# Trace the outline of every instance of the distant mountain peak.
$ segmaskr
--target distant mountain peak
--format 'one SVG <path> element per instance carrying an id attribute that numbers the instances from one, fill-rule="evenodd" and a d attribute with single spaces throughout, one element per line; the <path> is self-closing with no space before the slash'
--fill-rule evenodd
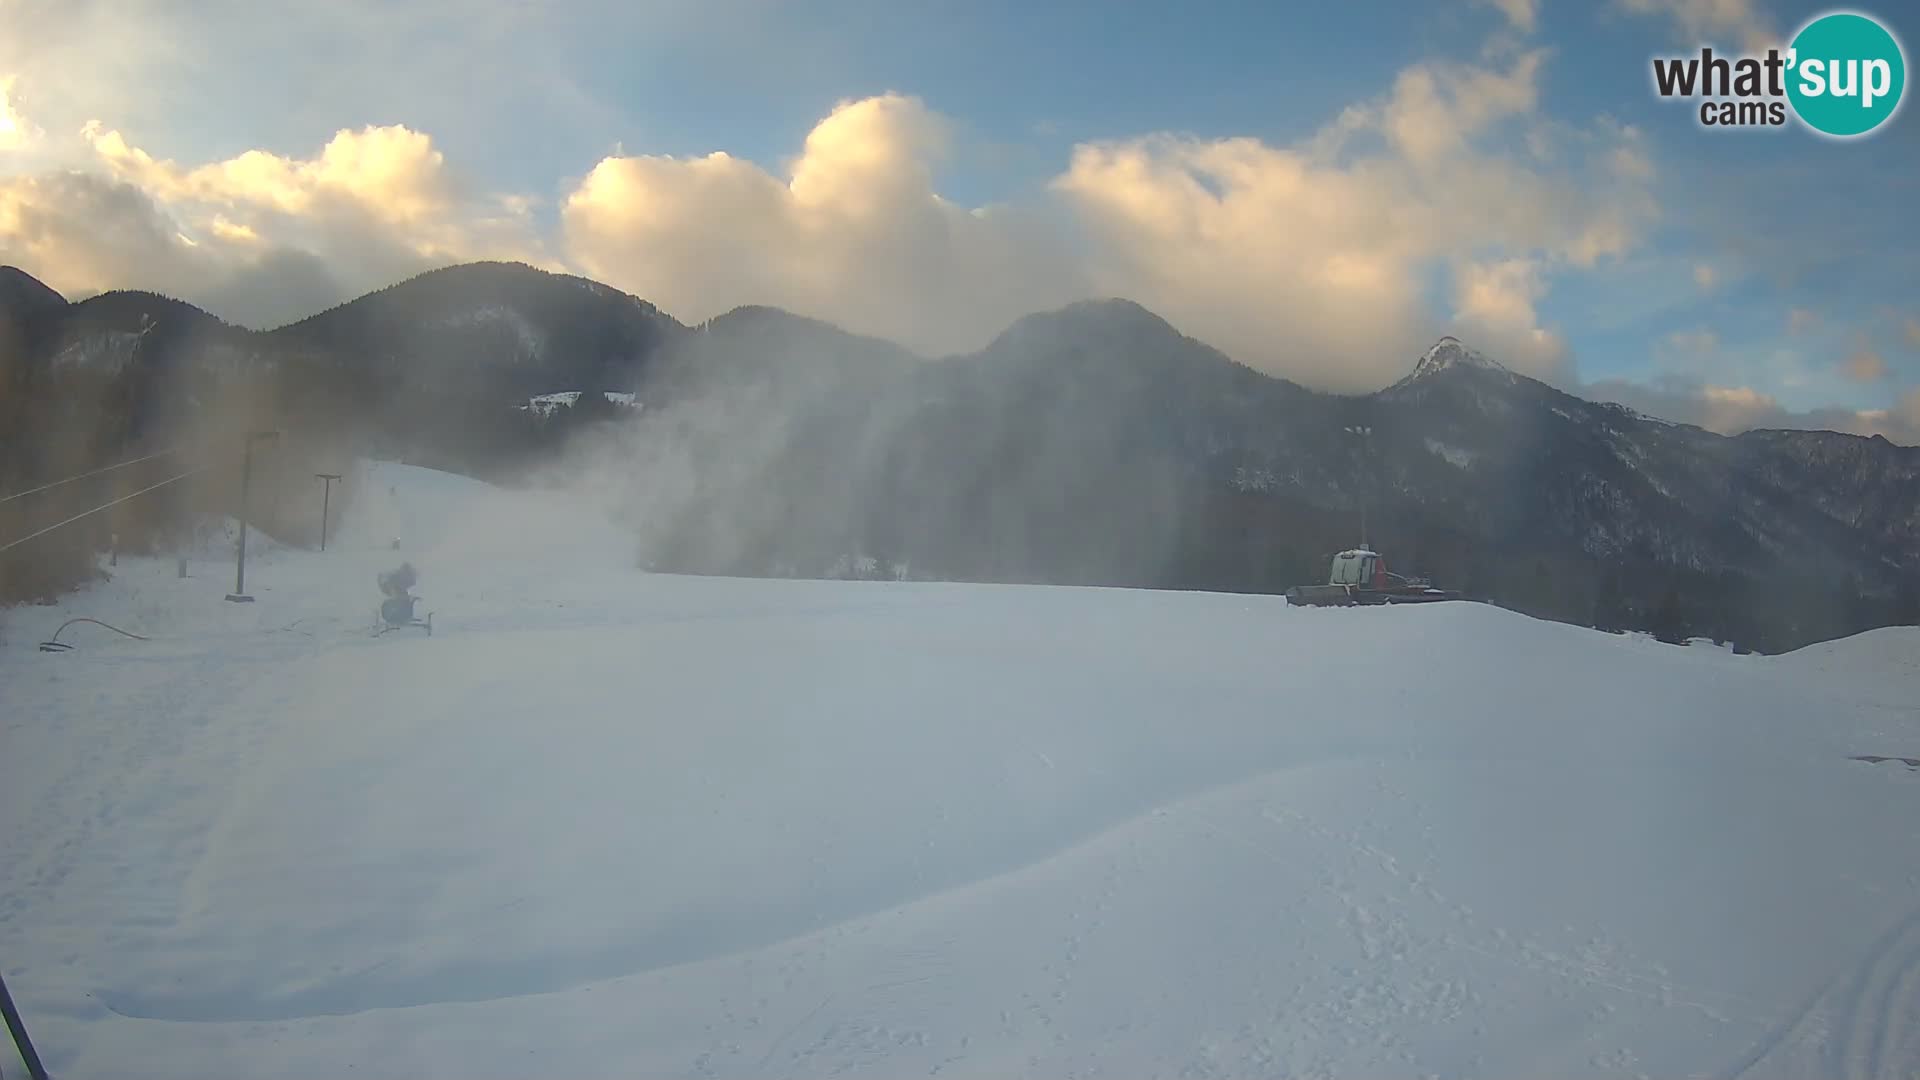
<path id="1" fill-rule="evenodd" d="M 1150 340 L 1175 343 L 1186 337 L 1164 319 L 1136 302 L 1121 298 L 1078 300 L 1058 309 L 1031 313 L 1018 319 L 1002 332 L 996 343 L 1002 345 L 1016 342 L 1028 345 L 1038 341 L 1051 340 L 1084 344 L 1098 342 L 1109 347 L 1120 343 L 1135 344 Z"/>
<path id="2" fill-rule="evenodd" d="M 777 306 L 762 304 L 742 304 L 695 325 L 699 329 L 721 328 L 737 325 L 803 326 L 819 330 L 829 329 L 847 333 L 834 324 L 820 318 L 799 314 Z"/>
<path id="3" fill-rule="evenodd" d="M 30 274 L 16 267 L 9 265 L 0 267 L 0 302 L 4 302 L 5 307 L 31 310 L 64 307 L 67 303 L 66 298 Z"/>
<path id="4" fill-rule="evenodd" d="M 1055 317 L 1076 325 L 1103 325 L 1136 333 L 1168 335 L 1179 337 L 1185 336 L 1167 320 L 1138 302 L 1122 297 L 1108 297 L 1076 301 L 1050 314 Z"/>
<path id="5" fill-rule="evenodd" d="M 1509 369 L 1469 347 L 1451 335 L 1442 337 L 1424 353 L 1415 366 L 1411 377 L 1416 379 L 1458 367 L 1466 367 L 1505 372 Z"/>

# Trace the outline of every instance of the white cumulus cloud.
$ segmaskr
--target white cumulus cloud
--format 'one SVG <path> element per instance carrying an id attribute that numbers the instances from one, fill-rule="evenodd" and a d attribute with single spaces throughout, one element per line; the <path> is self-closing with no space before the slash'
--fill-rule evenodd
<path id="1" fill-rule="evenodd" d="M 748 302 L 780 305 L 934 353 L 978 346 L 1017 316 L 1084 296 L 1086 279 L 1061 242 L 1058 227 L 1020 209 L 963 208 L 934 191 L 934 169 L 950 148 L 947 122 L 915 98 L 890 94 L 842 104 L 816 126 L 783 175 L 720 151 L 696 158 L 617 156 L 601 160 L 562 204 L 565 251 L 584 271 L 659 304 L 684 319 L 699 320 Z"/>
<path id="2" fill-rule="evenodd" d="M 1537 21 L 1537 0 L 1483 0 L 1483 2 L 1498 9 L 1518 32 L 1525 34 L 1533 31 Z"/>
<path id="3" fill-rule="evenodd" d="M 1427 294 L 1431 275 L 1453 269 L 1456 314 L 1463 334 L 1492 334 L 1489 350 L 1517 368 L 1547 377 L 1563 375 L 1564 350 L 1550 329 L 1533 324 L 1533 309 L 1556 273 L 1587 268 L 1630 249 L 1654 213 L 1644 182 L 1651 175 L 1637 131 L 1602 123 L 1589 130 L 1552 129 L 1532 114 L 1542 53 L 1512 57 L 1504 69 L 1419 65 L 1401 74 L 1386 98 L 1349 108 L 1313 138 L 1297 146 L 1275 146 L 1253 139 L 1202 140 L 1162 135 L 1080 146 L 1067 173 L 1054 183 L 1085 221 L 1104 289 L 1132 296 L 1254 366 L 1333 390 L 1371 390 L 1404 373 L 1407 350 L 1450 322 Z M 1502 124 L 1539 133 L 1565 163 L 1557 170 L 1502 147 Z M 1623 149 L 1640 169 L 1585 168 L 1617 159 Z"/>
<path id="4" fill-rule="evenodd" d="M 1878 381 L 1887 377 L 1890 370 L 1884 357 L 1874 349 L 1862 346 L 1849 353 L 1842 364 L 1842 372 L 1851 381 L 1865 383 Z"/>
<path id="5" fill-rule="evenodd" d="M 1751 0 L 1617 0 L 1623 8 L 1636 14 L 1662 17 L 1669 20 L 1684 45 L 1690 46 L 1718 44 L 1724 48 L 1741 48 L 1756 51 L 1783 44 L 1771 23 Z"/>
<path id="6" fill-rule="evenodd" d="M 339 131 L 310 158 L 252 150 L 227 159 L 188 166 L 156 156 L 96 122 L 80 134 L 91 168 L 46 170 L 0 177 L 0 250 L 72 297 L 114 288 L 145 288 L 201 303 L 222 317 L 254 326 L 277 325 L 436 265 L 479 258 L 508 258 L 550 264 L 525 199 L 473 193 L 450 170 L 428 136 L 397 125 Z"/>
<path id="7" fill-rule="evenodd" d="M 37 140 L 41 133 L 39 129 L 19 111 L 14 101 L 17 76 L 10 75 L 0 78 L 0 151 L 11 151 L 20 149 Z"/>

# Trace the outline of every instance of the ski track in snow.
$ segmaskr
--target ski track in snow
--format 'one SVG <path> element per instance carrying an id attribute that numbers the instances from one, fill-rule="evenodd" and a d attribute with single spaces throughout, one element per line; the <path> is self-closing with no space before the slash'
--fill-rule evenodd
<path id="1" fill-rule="evenodd" d="M 1831 978 L 1807 1003 L 1760 1042 L 1746 1058 L 1724 1076 L 1732 1080 L 1745 1080 L 1750 1077 L 1823 1075 L 1851 1080 L 1894 1080 L 1914 1076 L 1920 1065 L 1920 908 L 1916 908 L 1868 948 L 1862 957 Z"/>
<path id="2" fill-rule="evenodd" d="M 1511 1075 L 1906 1078 L 1920 1073 L 1920 840 L 1914 775 L 1847 761 L 1848 755 L 1920 753 L 1920 635 L 1888 630 L 1774 659 L 1668 647 L 1467 607 L 1291 612 L 1275 599 L 1128 591 L 655 578 L 628 570 L 625 539 L 548 496 L 512 495 L 406 467 L 377 466 L 325 557 L 262 546 L 255 606 L 208 603 L 226 569 L 210 558 L 179 583 L 166 562 L 123 558 L 122 578 L 53 608 L 7 612 L 0 676 L 0 958 L 55 1075 L 383 1075 L 990 1076 Z M 370 638 L 373 572 L 413 559 L 437 634 Z M 31 645 L 69 614 L 105 615 L 156 640 L 85 639 L 77 652 L 50 658 Z"/>

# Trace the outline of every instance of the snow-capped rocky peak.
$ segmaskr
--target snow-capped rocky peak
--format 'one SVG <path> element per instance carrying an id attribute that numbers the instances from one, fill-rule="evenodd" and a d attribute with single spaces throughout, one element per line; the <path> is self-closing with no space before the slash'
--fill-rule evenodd
<path id="1" fill-rule="evenodd" d="M 1416 365 L 1411 377 L 1418 378 L 1458 366 L 1475 367 L 1497 371 L 1507 370 L 1500 364 L 1469 348 L 1453 336 L 1444 336 L 1425 352 Z"/>

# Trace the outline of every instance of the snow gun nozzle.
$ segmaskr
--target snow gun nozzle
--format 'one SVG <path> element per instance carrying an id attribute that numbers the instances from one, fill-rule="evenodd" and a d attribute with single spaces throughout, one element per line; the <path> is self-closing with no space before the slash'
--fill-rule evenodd
<path id="1" fill-rule="evenodd" d="M 377 577 L 377 583 L 383 594 L 389 597 L 406 597 L 417 580 L 417 573 L 410 563 L 405 563 L 392 570 L 380 573 Z"/>

